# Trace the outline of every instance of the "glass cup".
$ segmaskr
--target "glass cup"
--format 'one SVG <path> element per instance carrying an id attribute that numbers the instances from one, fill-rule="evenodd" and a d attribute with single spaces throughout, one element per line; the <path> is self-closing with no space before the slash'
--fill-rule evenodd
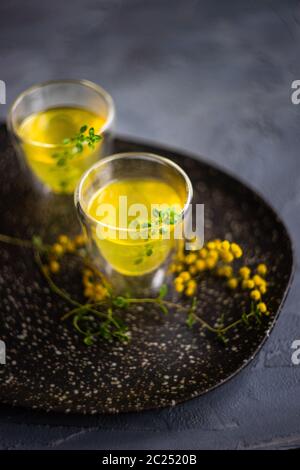
<path id="1" fill-rule="evenodd" d="M 103 159 L 90 168 L 83 176 L 75 192 L 75 203 L 80 220 L 87 235 L 93 260 L 106 275 L 110 283 L 120 292 L 144 292 L 150 288 L 153 293 L 160 286 L 164 280 L 170 259 L 182 241 L 182 229 L 183 221 L 188 215 L 193 192 L 191 182 L 183 170 L 175 163 L 161 156 L 145 153 L 120 153 Z M 146 181 L 151 182 L 145 188 L 147 199 L 154 207 L 149 217 L 149 208 L 146 216 L 138 210 L 139 216 L 128 221 L 127 215 L 131 210 L 127 200 L 118 198 L 118 215 L 115 211 L 115 207 L 111 208 L 115 218 L 99 219 L 91 209 L 95 197 L 117 182 L 132 188 L 132 181 L 138 181 L 142 186 Z M 160 190 L 160 204 L 162 201 L 162 184 L 178 197 L 180 203 L 176 211 L 167 199 L 162 212 L 156 206 L 157 200 L 157 194 Z M 108 213 L 110 209 L 99 202 L 99 210 Z M 120 221 L 125 212 L 126 225 Z M 131 195 L 131 207 L 136 205 Z M 136 199 L 141 199 L 140 193 Z"/>
<path id="2" fill-rule="evenodd" d="M 8 114 L 8 125 L 14 145 L 20 158 L 21 162 L 26 162 L 26 167 L 30 169 L 36 182 L 42 183 L 42 187 L 57 193 L 73 193 L 82 174 L 101 157 L 108 155 L 112 150 L 112 130 L 115 113 L 114 103 L 110 95 L 99 86 L 86 80 L 60 80 L 56 81 L 50 81 L 36 85 L 26 90 L 15 100 Z M 77 140 L 81 130 L 82 136 L 89 138 L 91 129 L 95 135 L 101 134 L 103 139 L 89 146 L 87 141 Z"/>

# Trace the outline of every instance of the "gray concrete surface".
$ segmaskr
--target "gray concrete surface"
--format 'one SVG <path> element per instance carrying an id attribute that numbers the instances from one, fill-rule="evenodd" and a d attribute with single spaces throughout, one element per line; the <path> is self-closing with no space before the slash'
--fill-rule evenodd
<path id="1" fill-rule="evenodd" d="M 298 257 L 300 250 L 300 176 L 299 171 L 300 107 L 291 103 L 291 81 L 300 78 L 299 42 L 300 38 L 300 6 L 298 1 L 247 1 L 147 0 L 25 1 L 12 0 L 0 3 L 0 79 L 7 81 L 8 103 L 21 91 L 33 83 L 52 78 L 86 78 L 102 84 L 115 98 L 118 116 L 117 131 L 122 134 L 159 142 L 198 153 L 241 177 L 263 193 L 284 219 L 292 235 Z M 300 272 L 297 268 L 293 285 L 280 319 L 269 340 L 253 363 L 231 382 L 209 394 L 173 409 L 114 417 L 83 418 L 77 417 L 62 417 L 0 407 L 0 448 L 21 449 L 87 449 L 91 448 L 120 449 L 277 448 L 300 447 L 300 367 L 291 364 L 291 342 L 300 338 Z M 8 107 L 0 104 L 0 117 L 5 118 Z"/>

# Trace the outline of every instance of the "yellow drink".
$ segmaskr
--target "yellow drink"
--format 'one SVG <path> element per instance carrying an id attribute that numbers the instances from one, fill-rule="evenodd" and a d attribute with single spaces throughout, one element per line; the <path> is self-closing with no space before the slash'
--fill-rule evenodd
<path id="1" fill-rule="evenodd" d="M 172 217 L 167 218 L 170 222 L 166 223 L 166 217 L 162 220 L 157 215 L 157 210 L 152 207 L 163 205 L 165 214 L 171 208 L 176 208 L 176 214 L 180 213 L 184 203 L 174 188 L 162 180 L 152 178 L 129 178 L 118 181 L 113 181 L 102 188 L 92 196 L 86 212 L 100 223 L 98 228 L 93 228 L 92 236 L 103 258 L 117 271 L 126 275 L 138 276 L 153 271 L 167 258 L 174 244 L 174 230 L 175 222 Z M 130 208 L 135 209 L 137 203 L 142 206 L 145 210 L 130 214 Z M 126 214 L 125 207 L 120 205 L 121 198 L 126 198 Z M 113 208 L 109 211 L 105 208 Z"/>
<path id="2" fill-rule="evenodd" d="M 65 145 L 63 140 L 73 138 L 79 131 L 82 126 L 86 125 L 90 128 L 94 128 L 96 134 L 100 133 L 106 119 L 85 108 L 75 107 L 55 107 L 30 115 L 21 122 L 18 129 L 18 133 L 22 139 L 22 146 L 28 165 L 42 182 L 49 187 L 55 192 L 72 193 L 74 190 L 78 181 L 85 170 L 89 168 L 98 158 L 102 142 L 97 143 L 94 150 L 84 143 L 83 150 L 79 153 L 63 159 L 59 157 L 71 152 L 72 148 L 72 144 Z"/>

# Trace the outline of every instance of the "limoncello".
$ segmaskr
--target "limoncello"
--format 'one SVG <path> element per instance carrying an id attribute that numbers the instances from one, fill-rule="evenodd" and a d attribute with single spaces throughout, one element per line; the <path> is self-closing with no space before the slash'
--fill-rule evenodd
<path id="1" fill-rule="evenodd" d="M 126 275 L 137 276 L 151 272 L 160 266 L 167 258 L 175 242 L 174 234 L 175 228 L 180 222 L 178 214 L 182 212 L 183 204 L 175 188 L 162 180 L 151 178 L 128 178 L 126 179 L 112 181 L 98 191 L 92 196 L 88 205 L 87 212 L 96 222 L 93 226 L 92 236 L 99 251 L 106 263 L 118 272 Z"/>
<path id="2" fill-rule="evenodd" d="M 87 129 L 93 128 L 96 134 L 100 134 L 106 119 L 87 109 L 79 107 L 54 107 L 30 115 L 21 122 L 18 129 L 18 133 L 21 138 L 21 143 L 28 165 L 42 183 L 49 187 L 53 191 L 59 193 L 72 193 L 84 171 L 88 169 L 98 158 L 102 142 L 101 140 L 93 149 L 84 143 L 80 152 L 73 154 L 74 143 L 68 141 L 78 134 L 82 126 L 87 126 Z"/>

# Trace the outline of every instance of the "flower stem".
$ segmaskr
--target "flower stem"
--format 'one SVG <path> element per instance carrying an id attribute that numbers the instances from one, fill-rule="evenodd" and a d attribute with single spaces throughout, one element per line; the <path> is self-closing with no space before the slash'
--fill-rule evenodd
<path id="1" fill-rule="evenodd" d="M 36 262 L 40 269 L 40 270 L 44 276 L 53 292 L 54 292 L 63 298 L 70 303 L 78 307 L 82 307 L 84 306 L 69 296 L 65 291 L 58 287 L 46 270 L 43 265 L 41 259 L 40 254 L 36 249 L 34 252 L 34 257 Z"/>
<path id="2" fill-rule="evenodd" d="M 0 234 L 0 241 L 4 243 L 10 244 L 23 247 L 32 248 L 33 246 L 32 242 L 29 240 L 24 240 L 6 235 L 2 234 Z"/>
<path id="3" fill-rule="evenodd" d="M 33 249 L 34 258 L 38 267 L 45 278 L 51 290 L 74 307 L 62 316 L 60 320 L 65 320 L 73 316 L 73 324 L 78 331 L 85 335 L 89 334 L 82 330 L 78 324 L 81 313 L 90 312 L 96 317 L 107 320 L 118 329 L 119 325 L 118 321 L 112 316 L 113 307 L 116 306 L 115 302 L 118 297 L 109 297 L 97 302 L 82 304 L 73 298 L 56 284 L 49 273 L 48 269 L 43 264 L 41 254 L 49 249 L 49 246 L 44 244 L 40 239 L 39 244 L 34 243 L 34 238 L 31 240 L 26 240 L 2 234 L 0 234 L 0 242 L 22 247 Z M 166 308 L 171 308 L 188 314 L 189 308 L 183 305 L 170 301 L 164 299 L 160 296 L 153 298 L 148 297 L 142 298 L 128 298 L 124 299 L 127 304 L 151 304 L 159 306 L 161 309 Z M 204 328 L 218 336 L 222 336 L 232 329 L 251 318 L 257 315 L 252 311 L 243 318 L 241 318 L 225 326 L 215 327 L 212 326 L 193 311 L 193 319 L 197 322 Z M 107 282 L 103 274 L 85 257 L 75 253 L 71 255 L 80 258 L 84 265 L 94 271 L 100 280 L 107 286 Z M 98 332 L 94 332 L 92 336 L 97 336 L 102 334 L 100 330 Z M 105 311 L 98 310 L 98 307 L 105 307 Z"/>

